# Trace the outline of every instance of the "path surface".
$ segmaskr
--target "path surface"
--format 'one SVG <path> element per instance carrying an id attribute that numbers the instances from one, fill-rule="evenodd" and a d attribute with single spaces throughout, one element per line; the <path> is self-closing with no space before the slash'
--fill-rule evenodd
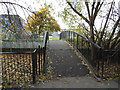
<path id="1" fill-rule="evenodd" d="M 52 73 L 54 77 L 53 78 L 53 79 L 48 81 L 48 80 L 43 83 L 41 83 L 37 85 L 32 86 L 32 88 L 118 88 L 118 81 L 116 80 L 105 81 L 99 82 L 89 75 L 89 71 L 86 66 L 82 65 L 82 64 L 81 60 L 80 60 L 69 46 L 69 45 L 65 43 L 66 42 L 60 40 L 56 41 L 49 40 L 51 41 L 49 41 L 48 50 L 51 63 L 51 65 L 53 69 Z"/>
<path id="2" fill-rule="evenodd" d="M 48 47 L 49 55 L 51 62 L 52 62 L 51 65 L 53 69 L 53 75 L 57 77 L 57 76 L 61 76 L 62 78 L 62 76 L 71 77 L 80 76 L 84 76 L 89 73 L 89 71 L 86 66 L 82 65 L 82 63 L 80 59 L 78 57 L 68 45 L 68 43 L 67 45 L 64 41 L 58 40 L 50 40 L 49 43 Z"/>

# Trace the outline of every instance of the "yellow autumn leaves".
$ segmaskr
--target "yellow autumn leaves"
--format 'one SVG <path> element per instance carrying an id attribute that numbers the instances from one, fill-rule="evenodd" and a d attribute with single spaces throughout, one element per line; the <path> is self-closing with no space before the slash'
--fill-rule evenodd
<path id="1" fill-rule="evenodd" d="M 47 6 L 44 8 L 40 8 L 38 12 L 37 10 L 34 14 L 32 14 L 31 18 L 29 15 L 28 20 L 28 21 L 25 25 L 26 30 L 32 31 L 32 33 L 39 33 L 43 31 L 48 29 L 49 27 L 49 30 L 53 32 L 54 31 L 59 31 L 60 29 L 59 24 L 58 26 L 57 22 L 51 15 L 48 7 Z"/>

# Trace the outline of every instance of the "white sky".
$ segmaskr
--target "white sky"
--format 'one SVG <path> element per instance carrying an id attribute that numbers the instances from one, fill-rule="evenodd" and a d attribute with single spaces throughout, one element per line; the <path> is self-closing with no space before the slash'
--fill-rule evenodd
<path id="1" fill-rule="evenodd" d="M 61 28 L 62 29 L 68 29 L 67 25 L 64 24 L 62 20 L 63 19 L 57 16 L 59 10 L 60 11 L 64 10 L 65 5 L 61 7 L 59 6 L 58 1 L 64 1 L 65 3 L 65 0 L 0 0 L 1 1 L 6 1 L 15 2 L 15 1 L 21 5 L 25 7 L 28 6 L 32 7 L 32 9 L 38 11 L 41 6 L 42 8 L 41 4 L 42 6 L 45 1 L 47 4 L 51 4 L 54 9 L 56 13 L 53 14 L 52 12 L 52 16 L 54 16 L 54 17 L 57 21 Z M 117 4 L 119 0 L 115 0 L 116 4 L 117 7 L 118 5 Z M 109 0 L 109 1 L 110 1 L 111 0 Z"/>
<path id="2" fill-rule="evenodd" d="M 16 2 L 23 6 L 24 7 L 28 6 L 26 7 L 30 6 L 28 7 L 32 8 L 33 11 L 38 11 L 39 9 L 40 8 L 41 8 L 45 1 L 47 4 L 52 4 L 53 8 L 56 8 L 54 9 L 56 13 L 53 14 L 52 12 L 52 15 L 57 21 L 60 26 L 61 29 L 68 29 L 67 25 L 64 24 L 62 20 L 62 18 L 58 17 L 57 13 L 58 15 L 58 11 L 60 11 L 64 9 L 63 7 L 59 7 L 58 2 L 57 4 L 57 0 L 0 0 L 1 1 L 2 1 L 6 2 L 4 1 L 9 2 L 15 2 L 16 4 Z M 21 14 L 20 16 L 24 15 L 23 14 L 23 12 L 19 13 L 21 12 L 18 13 Z M 2 9 L 0 6 L 0 10 Z M 2 12 L 0 12 L 0 13 L 1 13 Z"/>

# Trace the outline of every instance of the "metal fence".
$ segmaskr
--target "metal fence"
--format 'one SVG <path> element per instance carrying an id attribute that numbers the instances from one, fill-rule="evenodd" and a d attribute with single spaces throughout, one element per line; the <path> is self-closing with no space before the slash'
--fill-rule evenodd
<path id="1" fill-rule="evenodd" d="M 33 38 L 26 40 L 22 39 L 14 40 L 1 40 L 1 44 L 0 47 L 3 48 L 37 48 L 39 44 L 42 45 L 43 43 L 44 34 L 46 33 L 42 32 L 40 35 L 36 35 L 37 37 L 38 38 Z"/>
<path id="2" fill-rule="evenodd" d="M 89 40 L 83 36 L 75 32 L 71 31 L 65 31 L 60 34 L 60 39 L 66 40 L 68 42 L 74 47 L 79 50 L 83 57 L 85 57 L 88 62 L 89 62 L 92 67 L 93 73 L 94 71 L 95 76 L 103 78 L 103 77 L 106 78 L 115 76 L 116 73 L 116 76 L 120 76 L 120 70 L 119 72 L 120 68 L 119 69 L 120 65 L 118 62 L 114 63 L 113 64 L 114 60 L 111 64 L 111 62 L 112 61 L 108 60 L 108 56 L 110 60 L 112 57 L 110 59 L 110 55 L 112 54 L 110 54 L 101 48 L 100 46 Z M 118 52 L 115 56 L 114 54 L 114 58 L 118 58 L 118 55 L 120 58 L 119 54 L 120 55 Z M 112 66 L 114 67 L 111 67 Z"/>
<path id="3" fill-rule="evenodd" d="M 35 14 L 34 12 L 16 3 L 8 2 L 2 2 L 1 0 L 0 5 L 0 30 L 1 28 L 0 35 L 0 76 L 0 85 L 4 86 L 9 85 L 14 85 L 23 83 L 24 84 L 28 82 L 35 83 L 38 79 L 39 81 L 39 75 L 45 73 L 46 63 L 45 57 L 46 51 L 46 45 L 48 38 L 48 32 L 42 33 L 38 35 L 37 32 L 31 33 L 31 31 L 25 27 L 24 26 L 24 25 L 28 25 L 28 18 Z M 8 52 L 3 52 L 3 51 L 7 51 Z M 33 28 L 31 27 L 29 26 L 29 28 Z"/>
<path id="4" fill-rule="evenodd" d="M 15 85 L 23 83 L 23 84 L 28 83 L 34 83 L 38 80 L 40 79 L 38 78 L 40 75 L 45 73 L 46 69 L 46 62 L 45 58 L 46 50 L 46 46 L 48 38 L 48 32 L 46 32 L 44 36 L 43 42 L 43 46 L 38 46 L 38 48 L 33 51 L 20 51 L 19 49 L 19 52 L 1 52 L 0 55 L 0 62 L 2 70 L 1 68 L 0 72 L 0 76 L 1 76 L 0 80 L 1 80 L 0 82 L 3 86 L 8 85 Z"/>

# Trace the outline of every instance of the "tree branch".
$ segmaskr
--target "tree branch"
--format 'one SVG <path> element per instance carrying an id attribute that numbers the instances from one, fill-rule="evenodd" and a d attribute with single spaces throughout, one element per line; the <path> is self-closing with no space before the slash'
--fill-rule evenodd
<path id="1" fill-rule="evenodd" d="M 95 0 L 94 0 L 92 6 L 91 12 L 91 16 L 93 16 L 93 13 L 95 4 Z"/>
<path id="2" fill-rule="evenodd" d="M 112 1 L 111 6 L 109 10 L 105 24 L 101 33 L 100 39 L 99 39 L 98 43 L 99 45 L 102 40 L 104 34 L 105 28 L 106 30 L 107 22 L 108 22 L 111 10 L 112 10 L 113 3 Z"/>
<path id="3" fill-rule="evenodd" d="M 119 39 L 120 35 L 120 30 L 119 30 L 117 35 L 114 39 L 114 41 L 111 46 L 111 48 L 114 48 L 117 44 L 118 43 L 117 40 Z"/>
<path id="4" fill-rule="evenodd" d="M 98 13 L 99 9 L 98 9 L 100 5 L 100 2 L 97 2 L 97 3 L 94 14 L 93 20 L 95 20 L 96 17 Z"/>
<path id="5" fill-rule="evenodd" d="M 88 12 L 88 16 L 90 20 L 90 11 L 89 7 L 88 2 L 85 2 L 86 7 Z"/>
<path id="6" fill-rule="evenodd" d="M 98 12 L 100 10 L 104 2 L 104 0 L 100 5 L 98 9 Z"/>
<path id="7" fill-rule="evenodd" d="M 110 42 L 113 37 L 115 32 L 120 20 L 120 15 L 119 17 L 114 26 L 113 25 L 113 30 L 111 35 L 110 36 L 109 40 L 108 41 L 107 47 L 109 47 Z"/>
<path id="8" fill-rule="evenodd" d="M 76 13 L 82 18 L 89 24 L 89 20 L 86 18 L 73 7 L 70 2 L 67 1 L 69 0 L 66 0 L 68 4 L 72 9 L 75 13 Z"/>
<path id="9" fill-rule="evenodd" d="M 18 6 L 32 13 L 35 13 L 30 10 L 16 3 L 8 2 L 0 2 L 0 3 L 9 4 L 13 4 Z"/>
<path id="10" fill-rule="evenodd" d="M 86 27 L 84 24 L 84 22 L 82 26 L 84 28 L 86 28 L 84 29 L 88 32 L 90 32 Z"/>

